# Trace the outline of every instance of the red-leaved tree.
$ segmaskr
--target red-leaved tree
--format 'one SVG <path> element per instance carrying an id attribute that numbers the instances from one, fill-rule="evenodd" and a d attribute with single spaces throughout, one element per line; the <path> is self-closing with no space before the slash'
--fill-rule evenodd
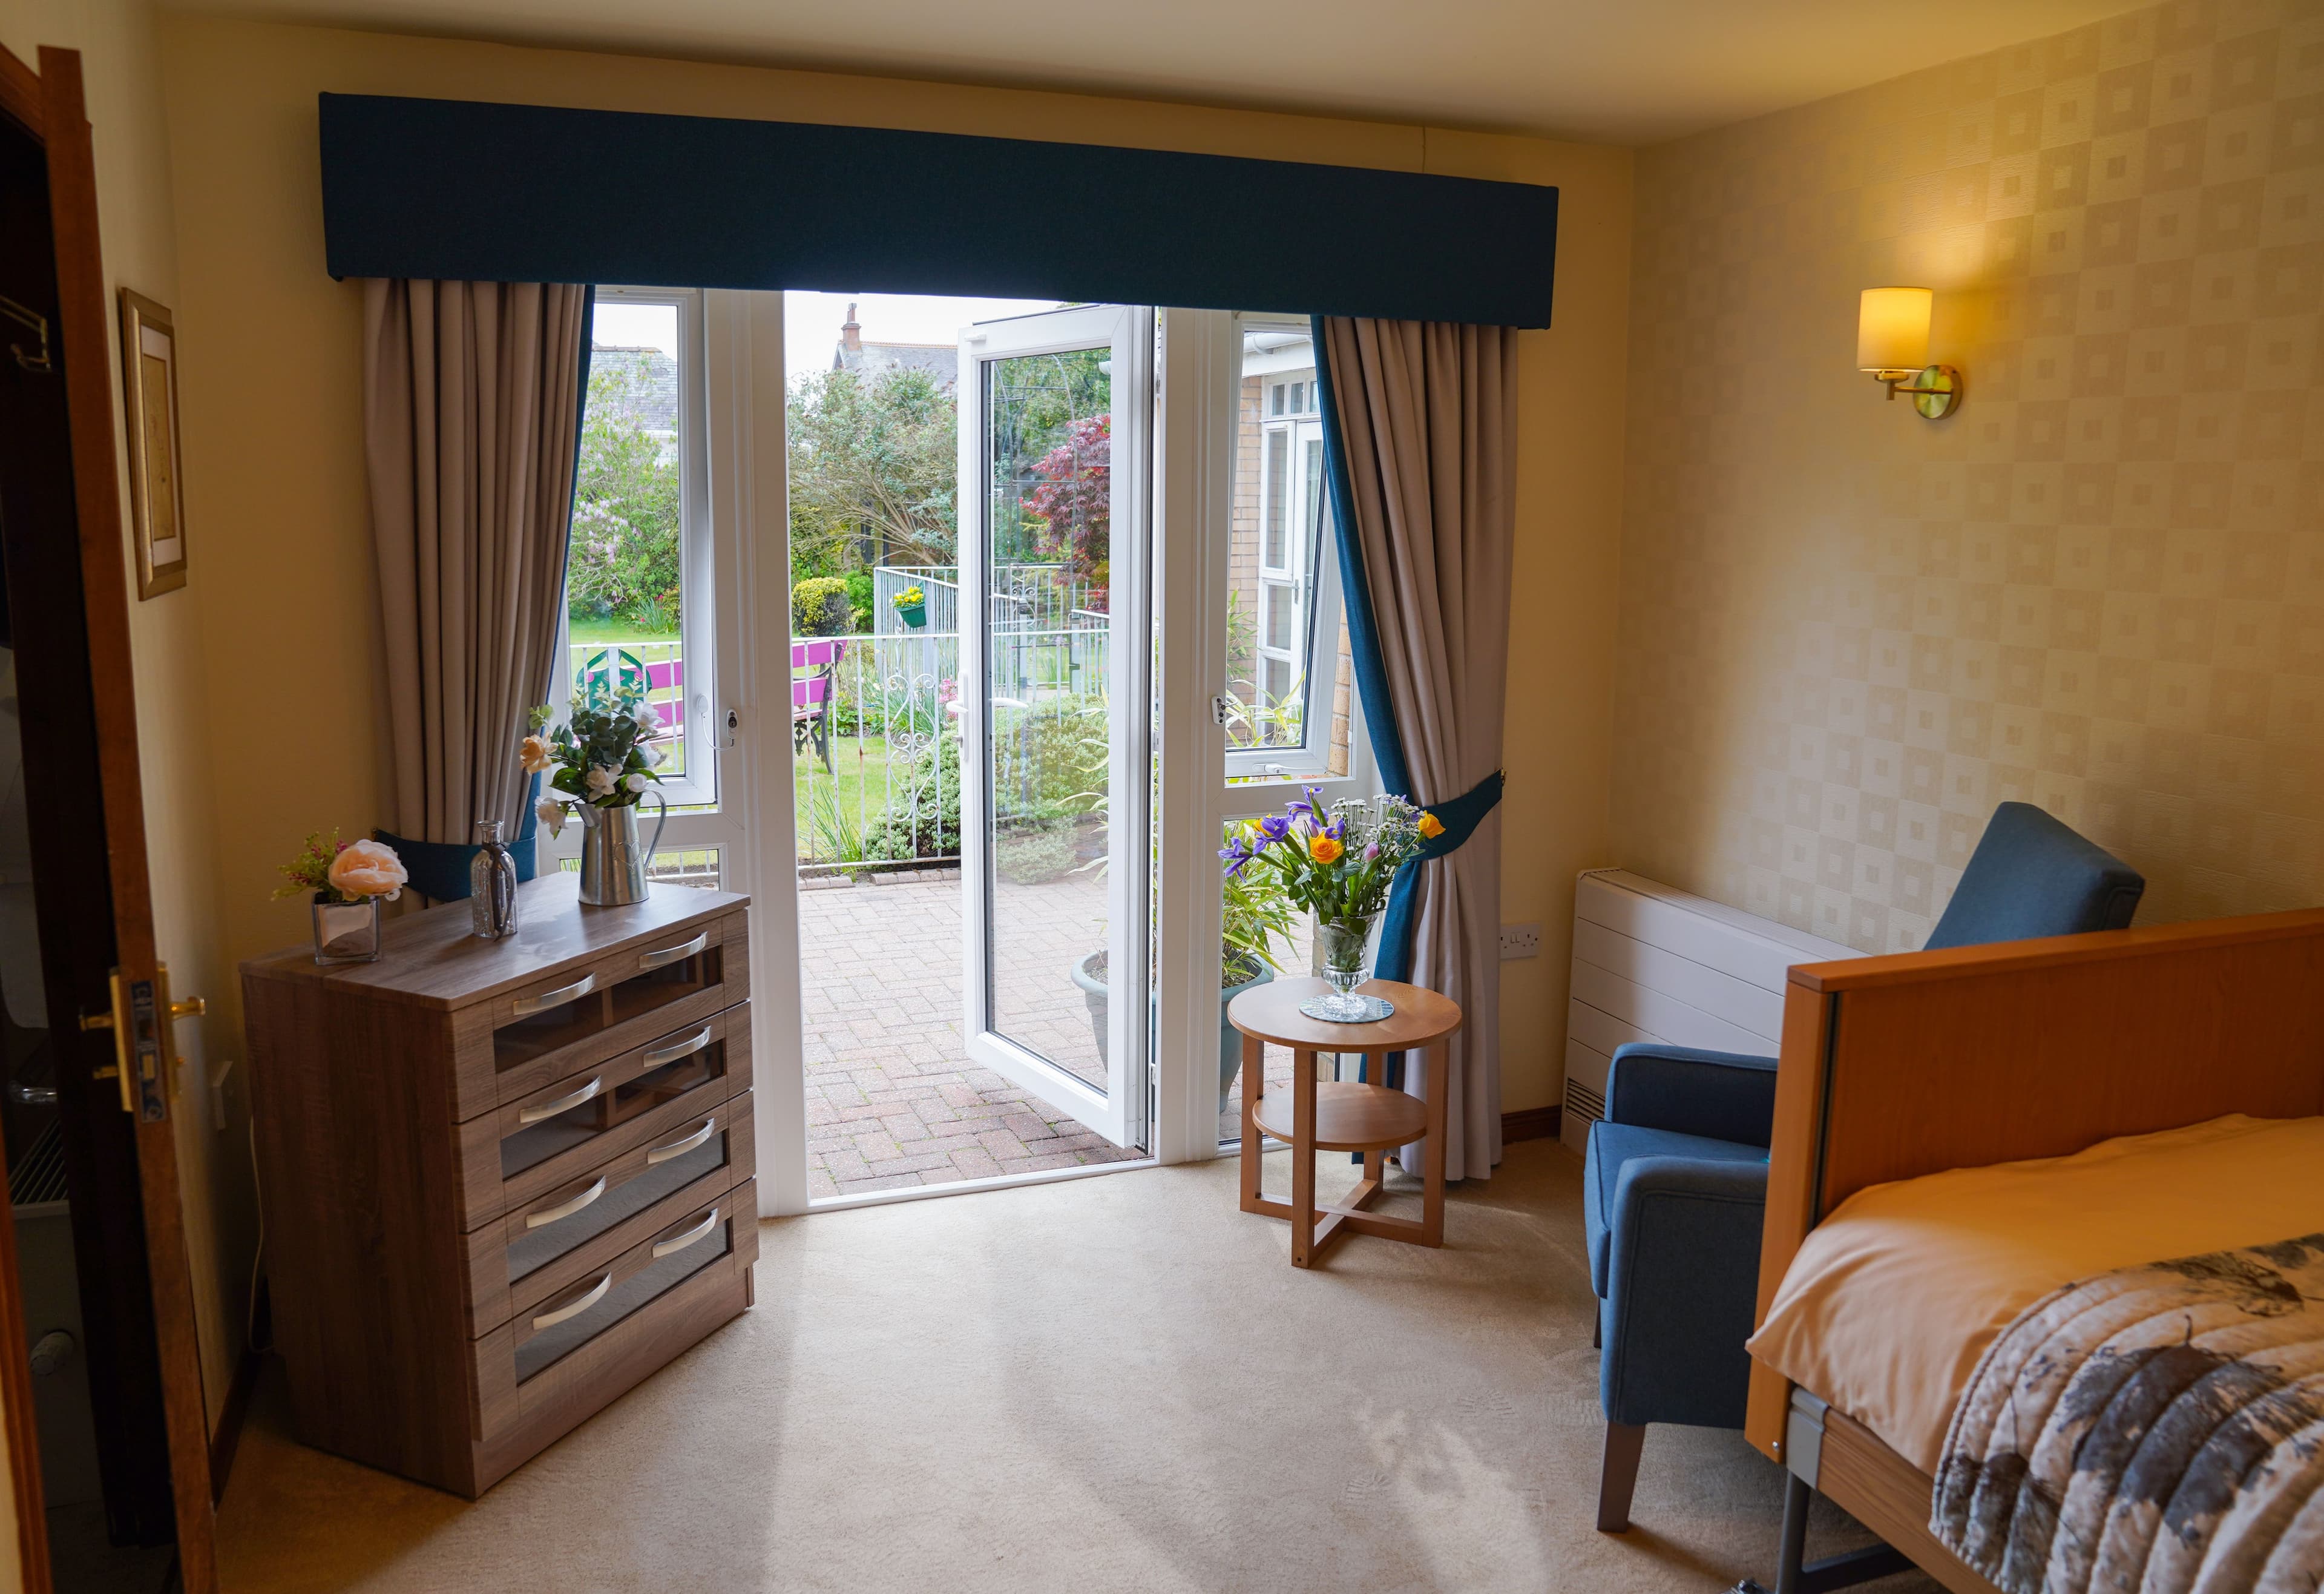
<path id="1" fill-rule="evenodd" d="M 1032 468 L 1040 484 L 1025 500 L 1027 511 L 1043 524 L 1035 540 L 1042 557 L 1064 561 L 1075 577 L 1091 587 L 1093 607 L 1105 608 L 1110 563 L 1110 413 L 1070 422 L 1067 440 L 1051 450 Z"/>

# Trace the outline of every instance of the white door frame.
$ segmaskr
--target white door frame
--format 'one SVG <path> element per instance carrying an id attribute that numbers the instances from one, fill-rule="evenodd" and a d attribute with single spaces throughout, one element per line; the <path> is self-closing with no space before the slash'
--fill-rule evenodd
<path id="1" fill-rule="evenodd" d="M 958 528 L 962 863 L 964 943 L 963 1040 L 969 1057 L 1115 1144 L 1135 1149 L 1148 1139 L 1148 1006 L 1133 999 L 1145 981 L 1124 977 L 1148 962 L 1149 728 L 1151 625 L 1149 618 L 1153 312 L 1102 304 L 980 323 L 963 331 L 960 343 Z M 1111 400 L 1108 700 L 1108 949 L 1113 996 L 1107 1004 L 1107 1089 L 1099 1090 L 1001 1032 L 989 978 L 995 931 L 985 734 L 990 684 L 985 635 L 991 617 L 986 445 L 991 425 L 984 384 L 985 368 L 996 361 L 1096 347 L 1111 349 Z"/>
<path id="2" fill-rule="evenodd" d="M 1225 732 L 1213 710 L 1226 689 L 1226 603 L 1235 465 L 1234 428 L 1240 337 L 1232 314 L 1176 309 L 1162 311 L 1157 422 L 1156 588 L 1157 595 L 1157 810 L 1156 1107 L 1151 1150 L 1163 1163 L 1206 1160 L 1219 1154 L 1217 1060 L 1222 893 L 1218 857 L 1225 788 Z"/>
<path id="3" fill-rule="evenodd" d="M 1286 786 L 1226 787 L 1225 740 L 1212 707 L 1226 688 L 1226 591 L 1231 539 L 1240 325 L 1227 311 L 1159 310 L 1151 453 L 1153 680 L 1148 688 L 1157 715 L 1155 905 L 1157 989 L 1148 1150 L 1162 1163 L 1206 1160 L 1219 1154 L 1216 1063 L 1219 942 L 1222 906 L 1216 853 L 1221 826 L 1231 810 L 1279 800 Z M 736 814 L 750 838 L 747 875 L 728 879 L 753 895 L 750 962 L 761 1216 L 808 1210 L 792 746 L 789 733 L 789 597 L 782 295 L 770 292 L 716 295 L 708 327 L 714 348 L 727 350 L 732 402 L 713 406 L 712 456 L 730 468 L 713 471 L 715 523 L 734 528 L 731 613 L 722 596 L 719 624 L 733 623 L 740 668 L 720 715 L 731 709 L 739 728 L 721 755 L 722 807 Z M 1010 1184 L 1115 1171 L 1130 1163 L 1018 1176 Z M 756 619 L 785 616 L 764 638 Z M 892 1196 L 942 1195 L 941 1186 Z M 1116 470 L 1126 462 L 1117 438 Z"/>

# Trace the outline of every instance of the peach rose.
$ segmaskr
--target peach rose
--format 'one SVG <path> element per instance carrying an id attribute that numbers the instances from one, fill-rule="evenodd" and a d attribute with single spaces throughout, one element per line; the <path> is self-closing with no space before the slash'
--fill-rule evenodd
<path id="1" fill-rule="evenodd" d="M 346 844 L 333 859 L 327 875 L 331 886 L 343 895 L 356 898 L 381 897 L 394 901 L 409 876 L 392 849 L 376 840 L 358 840 Z"/>
<path id="2" fill-rule="evenodd" d="M 540 773 L 549 768 L 553 761 L 553 753 L 549 743 L 540 735 L 528 735 L 521 745 L 521 758 L 523 769 L 528 773 Z"/>

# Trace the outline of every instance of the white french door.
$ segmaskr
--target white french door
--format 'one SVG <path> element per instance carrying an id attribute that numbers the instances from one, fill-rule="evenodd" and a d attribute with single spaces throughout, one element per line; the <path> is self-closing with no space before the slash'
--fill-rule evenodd
<path id="1" fill-rule="evenodd" d="M 748 477 L 734 457 L 734 415 L 747 409 L 746 295 L 696 288 L 597 287 L 584 409 L 568 590 L 549 701 L 561 711 L 576 685 L 622 680 L 641 686 L 664 727 L 662 780 L 639 814 L 643 839 L 655 844 L 650 872 L 659 882 L 752 890 L 744 806 L 734 800 L 735 709 L 742 673 L 743 523 L 733 484 Z M 579 855 L 582 827 L 569 823 L 559 836 L 540 836 L 541 868 L 556 868 Z"/>
<path id="2" fill-rule="evenodd" d="M 956 709 L 961 770 L 964 946 L 964 1033 L 969 1056 L 1121 1147 L 1148 1144 L 1153 638 L 1150 543 L 1154 320 L 1150 310 L 1093 305 L 982 323 L 963 333 L 960 359 L 958 537 L 960 667 Z"/>

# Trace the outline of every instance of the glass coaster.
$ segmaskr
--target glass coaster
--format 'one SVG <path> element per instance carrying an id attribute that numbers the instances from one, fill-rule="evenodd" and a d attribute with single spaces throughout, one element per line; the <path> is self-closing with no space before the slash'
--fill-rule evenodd
<path id="1" fill-rule="evenodd" d="M 1378 1022 L 1392 1015 L 1396 1010 L 1393 1002 L 1373 995 L 1333 993 L 1311 998 L 1302 1003 L 1298 1010 L 1305 1016 L 1325 1022 L 1346 1024 L 1361 1024 Z"/>

